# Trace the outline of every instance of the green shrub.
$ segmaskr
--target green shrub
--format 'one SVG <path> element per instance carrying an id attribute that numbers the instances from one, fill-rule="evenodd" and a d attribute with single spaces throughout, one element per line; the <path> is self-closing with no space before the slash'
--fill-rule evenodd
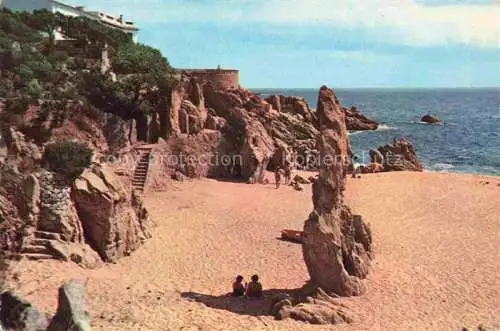
<path id="1" fill-rule="evenodd" d="M 44 154 L 44 160 L 47 168 L 66 177 L 72 178 L 76 178 L 83 172 L 86 167 L 90 166 L 93 152 L 84 142 L 66 141 L 61 141 L 59 142 L 53 143 L 46 146 Z"/>
<path id="2" fill-rule="evenodd" d="M 42 87 L 38 81 L 37 79 L 33 79 L 28 83 L 27 88 L 27 93 L 31 96 L 38 99 L 43 91 Z"/>

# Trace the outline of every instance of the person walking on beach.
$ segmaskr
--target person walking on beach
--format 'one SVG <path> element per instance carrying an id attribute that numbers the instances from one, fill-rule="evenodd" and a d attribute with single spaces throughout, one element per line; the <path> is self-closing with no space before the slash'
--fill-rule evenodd
<path id="1" fill-rule="evenodd" d="M 284 175 L 285 177 L 285 185 L 288 185 L 291 179 L 291 166 L 289 162 L 287 162 L 284 169 L 285 173 Z"/>
<path id="2" fill-rule="evenodd" d="M 242 282 L 243 282 L 243 276 L 239 275 L 236 278 L 235 282 L 233 284 L 233 289 L 232 296 L 244 296 L 245 292 L 245 287 Z"/>
<path id="3" fill-rule="evenodd" d="M 246 291 L 246 296 L 249 297 L 253 297 L 258 298 L 262 297 L 262 285 L 259 281 L 259 279 L 258 275 L 253 275 L 251 278 L 251 282 L 247 284 Z"/>
<path id="4" fill-rule="evenodd" d="M 279 166 L 278 166 L 275 171 L 275 179 L 276 189 L 278 189 L 280 185 L 281 179 L 281 170 Z"/>

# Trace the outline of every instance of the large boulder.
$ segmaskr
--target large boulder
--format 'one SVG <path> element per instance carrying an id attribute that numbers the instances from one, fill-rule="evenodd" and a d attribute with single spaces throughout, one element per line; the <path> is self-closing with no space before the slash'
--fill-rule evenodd
<path id="1" fill-rule="evenodd" d="M 429 123 L 432 124 L 441 122 L 441 120 L 436 116 L 428 114 L 426 114 L 421 118 L 421 122 Z"/>
<path id="2" fill-rule="evenodd" d="M 349 108 L 343 107 L 346 122 L 347 130 L 353 131 L 372 130 L 376 130 L 380 124 L 374 120 L 368 118 L 358 110 L 354 105 Z"/>
<path id="3" fill-rule="evenodd" d="M 59 288 L 58 306 L 56 313 L 52 319 L 47 331 L 91 331 L 89 314 L 86 312 L 84 303 L 85 285 L 74 280 L 70 281 Z"/>
<path id="4" fill-rule="evenodd" d="M 423 171 L 423 165 L 419 160 L 413 145 L 409 140 L 402 138 L 398 140 L 394 140 L 392 145 L 387 144 L 378 148 L 378 150 L 383 156 L 383 167 L 385 171 Z"/>
<path id="5" fill-rule="evenodd" d="M 123 256 L 128 255 L 140 246 L 144 240 L 150 237 L 150 223 L 149 218 L 139 197 L 133 193 L 131 195 L 125 191 L 117 177 L 107 167 L 96 165 L 91 168 L 87 169 L 75 180 L 72 190 L 72 196 L 87 240 L 93 249 L 97 251 L 103 260 L 112 262 Z"/>
<path id="6" fill-rule="evenodd" d="M 325 86 L 321 86 L 319 94 L 317 110 L 318 114 L 321 134 L 318 140 L 318 148 L 320 152 L 320 167 L 319 178 L 313 182 L 313 201 L 314 209 L 304 224 L 302 249 L 305 263 L 311 278 L 310 285 L 317 292 L 313 298 L 292 308 L 285 306 L 280 314 L 312 323 L 336 323 L 349 320 L 340 305 L 333 302 L 331 296 L 350 296 L 364 293 L 365 287 L 362 281 L 368 273 L 371 260 L 372 240 L 370 229 L 363 220 L 361 216 L 353 215 L 349 208 L 343 203 L 343 192 L 345 188 L 347 170 L 350 164 L 350 149 L 345 120 L 345 115 L 333 91 Z"/>

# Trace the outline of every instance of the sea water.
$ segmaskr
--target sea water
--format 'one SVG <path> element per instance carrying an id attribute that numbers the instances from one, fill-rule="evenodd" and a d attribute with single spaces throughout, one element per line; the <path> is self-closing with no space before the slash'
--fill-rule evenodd
<path id="1" fill-rule="evenodd" d="M 343 106 L 355 105 L 365 115 L 378 121 L 380 125 L 377 131 L 350 132 L 352 151 L 365 162 L 369 162 L 368 150 L 392 142 L 393 138 L 405 137 L 412 141 L 417 153 L 425 168 L 433 171 L 474 173 L 500 176 L 500 89 L 495 88 L 475 89 L 336 89 L 334 90 Z M 251 89 L 263 97 L 273 94 L 304 97 L 312 108 L 316 108 L 318 93 L 318 89 Z M 426 114 L 431 114 L 439 117 L 442 121 L 441 125 L 424 124 L 419 121 Z"/>

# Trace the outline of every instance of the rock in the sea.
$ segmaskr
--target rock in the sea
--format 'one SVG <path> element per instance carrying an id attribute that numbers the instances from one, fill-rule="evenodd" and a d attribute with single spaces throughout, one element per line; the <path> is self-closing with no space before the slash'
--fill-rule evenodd
<path id="1" fill-rule="evenodd" d="M 426 114 L 421 118 L 421 122 L 429 123 L 432 124 L 441 122 L 441 120 L 436 116 L 428 114 Z"/>
<path id="2" fill-rule="evenodd" d="M 91 329 L 89 316 L 85 309 L 84 301 L 85 289 L 85 285 L 74 280 L 72 280 L 59 288 L 58 306 L 56 313 L 52 319 L 47 331 L 90 331 Z"/>
<path id="3" fill-rule="evenodd" d="M 344 110 L 345 115 L 347 130 L 354 131 L 371 130 L 375 130 L 379 127 L 379 123 L 373 120 L 368 118 L 363 114 L 355 106 L 351 106 L 353 107 L 347 108 L 343 107 L 343 112 Z"/>
<path id="4" fill-rule="evenodd" d="M 402 138 L 398 140 L 394 140 L 392 145 L 387 144 L 378 148 L 378 150 L 383 156 L 383 164 L 384 171 L 423 171 L 423 166 L 419 160 L 417 156 L 416 152 L 411 142 Z"/>
<path id="5" fill-rule="evenodd" d="M 304 258 L 310 277 L 310 286 L 316 290 L 312 298 L 291 308 L 287 305 L 280 310 L 280 316 L 282 315 L 316 324 L 347 322 L 351 320 L 341 303 L 331 296 L 350 296 L 363 294 L 366 288 L 361 280 L 367 276 L 371 261 L 372 241 L 371 231 L 361 217 L 353 214 L 343 202 L 347 170 L 350 164 L 350 148 L 345 121 L 345 115 L 333 91 L 325 86 L 320 89 L 317 109 L 321 134 L 318 140 L 318 148 L 320 152 L 320 168 L 319 177 L 313 184 L 313 201 L 314 209 L 304 224 L 302 249 Z"/>
<path id="6" fill-rule="evenodd" d="M 28 302 L 8 291 L 0 294 L 0 328 L 2 324 L 8 330 L 31 331 L 46 331 L 49 324 L 48 317 Z"/>

